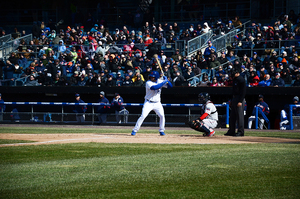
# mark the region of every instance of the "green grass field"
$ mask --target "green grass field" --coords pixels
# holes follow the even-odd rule
[[[300,144],[212,144],[207,145],[191,144],[115,144],[93,143],[70,144],[0,147],[0,198],[265,198],[299,198],[300,192]],[[95,133],[95,129],[75,129],[43,128],[0,128],[0,133]],[[299,139],[299,133],[292,133],[275,131],[274,137],[285,137]],[[266,132],[254,131],[246,134],[258,134],[263,137]],[[170,133],[186,134],[186,131],[166,131]],[[97,133],[105,133],[106,129],[96,129]],[[156,129],[141,132],[157,133]],[[117,129],[120,133],[129,131]],[[272,136],[273,132],[268,132],[267,136]],[[110,134],[115,130],[109,129]],[[216,132],[220,135],[225,132]],[[189,135],[194,131],[188,131]]]

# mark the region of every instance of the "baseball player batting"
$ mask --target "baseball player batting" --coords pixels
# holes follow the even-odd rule
[[[212,137],[215,133],[216,132],[212,129],[215,128],[217,126],[218,122],[218,113],[216,108],[212,101],[210,101],[210,97],[208,93],[204,92],[198,95],[198,99],[201,104],[203,104],[202,107],[201,112],[201,116],[197,119],[193,121],[189,121],[188,124],[192,129],[202,132],[204,132],[203,136]]]
[[[164,133],[165,127],[165,118],[164,111],[163,107],[161,103],[161,92],[162,88],[169,88],[173,87],[170,81],[168,81],[167,77],[163,76],[164,80],[160,79],[159,80],[160,74],[156,71],[152,71],[149,76],[149,80],[146,83],[146,92],[145,99],[141,115],[137,121],[135,126],[132,131],[131,135],[133,136],[137,133],[141,126],[144,120],[152,110],[158,115],[160,119],[159,130],[160,135],[163,136],[166,134]]]

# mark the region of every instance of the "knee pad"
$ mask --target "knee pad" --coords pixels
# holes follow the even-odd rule
[[[209,128],[201,121],[199,122],[192,121],[188,121],[190,122],[185,123],[193,129],[197,131],[203,132],[207,134],[207,133],[211,133],[210,132]]]
[[[207,134],[211,133],[210,132],[209,128],[205,125],[202,126],[203,131]]]
[[[200,122],[200,126],[198,128],[200,132],[203,132],[207,134],[208,133],[210,133],[210,131],[208,127],[202,122]]]

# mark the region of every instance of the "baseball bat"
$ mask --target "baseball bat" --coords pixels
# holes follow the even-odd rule
[[[164,72],[163,72],[159,59],[158,61],[158,57],[156,53],[154,56],[154,57],[156,60],[158,64],[162,74],[163,74],[164,77]]]
[[[159,62],[158,57],[156,53],[154,56],[154,57],[156,60],[158,64],[162,74],[164,74],[164,73],[161,66],[160,61]]]

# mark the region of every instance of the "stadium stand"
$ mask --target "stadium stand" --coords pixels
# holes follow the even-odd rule
[[[282,15],[274,22],[263,24],[248,20],[243,23],[236,17],[232,19],[225,19],[210,20],[193,24],[181,23],[151,24],[147,22],[137,27],[129,28],[125,25],[117,28],[106,27],[101,23],[93,24],[91,29],[80,24],[59,29],[44,23],[34,23],[31,34],[22,33],[18,34],[17,29],[11,36],[3,35],[0,39],[3,59],[0,61],[2,86],[27,86],[31,85],[50,86],[79,86],[116,87],[128,86],[128,75],[132,81],[131,86],[143,86],[143,83],[134,83],[139,75],[144,83],[151,70],[161,71],[152,55],[157,54],[160,63],[164,69],[164,75],[177,86],[187,86],[191,87],[206,86],[220,87],[225,86],[231,86],[231,69],[235,68],[240,70],[249,87],[264,86],[299,86],[300,56],[298,52],[300,48],[300,14],[292,24],[287,15]],[[177,69],[184,80],[178,81]],[[206,77],[206,83],[202,82]],[[270,84],[265,83],[267,80]],[[27,78],[31,76],[35,78]]]

